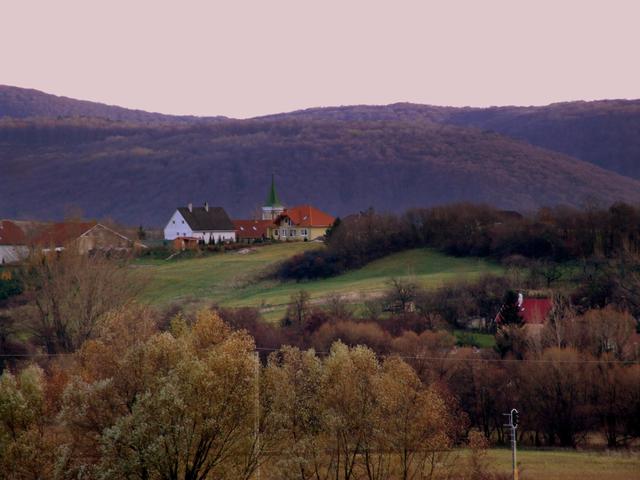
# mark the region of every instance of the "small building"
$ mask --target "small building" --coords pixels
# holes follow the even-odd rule
[[[14,222],[7,220],[2,220],[0,223],[0,265],[18,262],[28,256],[29,250],[27,244],[27,239],[25,234],[21,228]]]
[[[174,213],[168,222],[164,230],[164,239],[172,241],[179,237],[191,238],[195,238],[206,244],[225,242],[235,242],[236,238],[236,231],[232,221],[222,207],[211,207],[206,203],[201,207],[194,207],[191,203],[184,207],[179,207]]]
[[[547,298],[524,298],[520,308],[520,312],[524,322],[526,325],[542,324],[546,323],[550,312],[553,306],[551,299]]]
[[[193,237],[177,237],[172,241],[174,250],[182,251],[189,250],[195,250],[199,248],[200,239]]]
[[[544,325],[548,318],[550,312],[553,307],[553,303],[551,299],[547,298],[525,298],[523,294],[519,292],[518,297],[518,309],[524,325]],[[502,322],[502,306],[495,318],[495,323],[499,326]]]
[[[263,241],[269,239],[269,229],[274,226],[273,220],[233,220],[236,233],[236,238],[238,242],[251,243],[258,241]]]
[[[142,243],[133,240],[100,223],[94,222],[67,221],[50,224],[46,226],[34,237],[33,244],[44,251],[60,251],[72,247],[77,248],[79,253],[84,254],[94,251],[129,251],[136,248],[146,248]]]
[[[302,205],[296,207],[284,209],[274,221],[274,226],[270,228],[272,238],[283,241],[302,240],[314,240],[324,236],[329,228],[333,225],[336,218],[310,205]]]

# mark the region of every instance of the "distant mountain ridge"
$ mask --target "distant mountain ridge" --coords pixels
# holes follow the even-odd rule
[[[469,107],[445,107],[403,103],[380,106],[354,106],[315,108],[261,117],[267,119],[292,118],[308,120],[325,120],[348,121],[364,120],[373,121],[422,121],[491,130],[544,148],[560,152],[630,177],[640,179],[640,100],[600,100],[557,103],[540,107],[517,107],[513,106],[481,108]]]
[[[213,117],[179,116],[135,110],[101,103],[74,99],[45,93],[38,90],[10,86],[0,85],[0,117],[19,118],[94,117],[116,121],[154,124],[203,122],[225,120],[227,117]]]
[[[271,174],[275,173],[281,196],[287,204],[309,203],[338,216],[372,207],[382,211],[400,211],[407,208],[460,201],[483,202],[523,212],[545,205],[581,205],[595,200],[606,205],[619,200],[640,204],[640,181],[631,178],[638,167],[640,101],[575,102],[539,107],[454,108],[406,104],[320,108],[244,120],[171,116],[130,110],[23,91],[14,87],[0,87],[0,218],[56,219],[78,206],[88,217],[98,218],[108,216],[127,223],[160,226],[176,207],[190,202],[224,206],[233,217],[248,217],[262,204]],[[616,168],[629,176],[615,173]]]
[[[544,205],[580,205],[595,198],[606,204],[619,200],[640,203],[640,182],[557,153],[545,150],[493,133],[446,125],[399,122],[348,122],[311,121],[286,119],[237,121],[185,127],[167,126],[122,129],[119,124],[85,125],[74,120],[29,122],[29,128],[0,126],[0,169],[3,173],[3,187],[0,197],[0,217],[35,218],[61,218],[69,207],[79,207],[90,217],[110,216],[131,224],[160,225],[176,207],[190,202],[224,206],[233,217],[247,217],[264,202],[271,173],[275,173],[281,199],[289,205],[308,203],[338,216],[373,207],[381,211],[400,211],[406,208],[460,201],[484,202],[513,210],[526,211]]]

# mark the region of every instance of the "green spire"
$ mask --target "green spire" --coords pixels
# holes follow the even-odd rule
[[[275,187],[275,183],[274,176],[272,173],[272,179],[271,186],[267,200],[266,205],[266,206],[273,207],[277,207],[281,206]]]

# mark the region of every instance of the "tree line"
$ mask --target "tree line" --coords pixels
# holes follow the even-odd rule
[[[622,203],[617,203],[608,208],[593,207],[581,209],[568,207],[542,208],[529,217],[483,205],[466,203],[410,210],[401,215],[377,213],[371,209],[339,220],[328,232],[325,249],[305,252],[283,263],[274,274],[279,278],[299,280],[330,277],[351,269],[358,268],[374,260],[398,251],[421,247],[432,247],[450,255],[490,257],[507,262],[532,259],[559,262],[574,260],[587,261],[635,256],[640,252],[640,208]]]

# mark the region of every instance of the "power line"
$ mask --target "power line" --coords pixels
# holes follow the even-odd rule
[[[607,359],[561,360],[532,359],[494,358],[488,358],[465,356],[456,356],[456,352],[448,356],[422,356],[418,355],[414,356],[396,354],[392,353],[388,354],[381,354],[375,353],[378,358],[399,358],[405,360],[412,360],[465,362],[472,363],[500,363],[519,364],[523,363],[544,364],[618,364],[631,365],[640,364],[640,360],[611,360]],[[0,354],[0,358],[42,358],[72,356],[77,355],[78,352],[61,352],[57,353],[10,354]],[[257,347],[253,351],[260,352],[277,352],[283,350],[281,348]],[[319,351],[313,350],[313,353],[319,356],[328,356],[332,353],[328,351]],[[313,349],[301,350],[303,353]],[[202,347],[201,351],[207,349]]]

